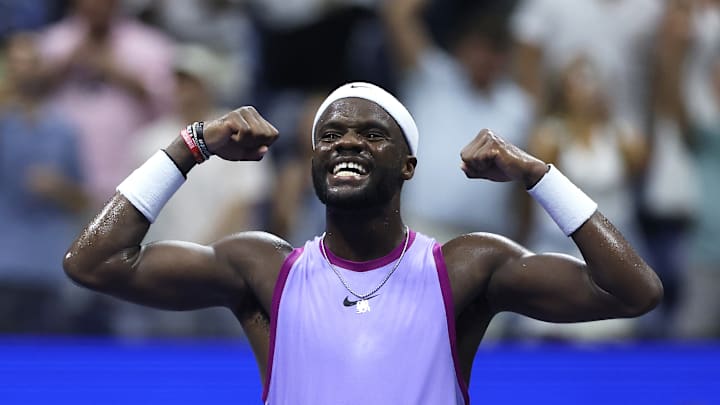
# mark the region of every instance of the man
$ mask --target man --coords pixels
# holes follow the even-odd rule
[[[0,333],[21,333],[48,334],[66,332],[70,316],[69,305],[58,306],[58,299],[70,284],[60,271],[60,264],[57,259],[65,250],[69,241],[78,231],[88,201],[84,191],[83,171],[80,163],[76,130],[59,112],[48,106],[47,99],[48,89],[39,64],[40,58],[34,34],[18,33],[8,38],[1,52],[5,55],[5,70],[0,81],[0,221],[3,231],[0,237]]]
[[[151,221],[184,180],[183,176],[210,152],[228,160],[260,160],[279,133],[251,107],[243,107],[203,126],[193,125],[121,183],[116,194],[73,244],[64,260],[65,270],[75,281],[94,289],[145,305],[181,310],[224,305],[234,312],[246,332],[264,378],[264,402],[274,404],[387,403],[468,404],[467,385],[475,352],[492,317],[500,311],[514,311],[548,321],[565,322],[636,316],[654,308],[662,296],[662,286],[654,273],[586,196],[556,170],[485,129],[461,151],[462,167],[468,177],[522,182],[576,242],[588,264],[560,255],[535,255],[511,241],[492,234],[467,234],[440,246],[434,240],[406,228],[399,209],[402,184],[414,176],[419,135],[411,115],[399,101],[383,90],[368,83],[350,83],[334,91],[319,108],[313,126],[312,176],[317,195],[326,206],[326,233],[295,250],[284,241],[265,233],[240,233],[206,246],[180,242],[163,242],[139,246]],[[203,221],[203,211],[188,213],[187,221]]]

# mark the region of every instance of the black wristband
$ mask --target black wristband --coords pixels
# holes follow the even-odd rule
[[[206,159],[209,159],[212,155],[207,146],[204,139],[204,121],[193,122],[192,127],[194,136],[197,140],[198,147]]]

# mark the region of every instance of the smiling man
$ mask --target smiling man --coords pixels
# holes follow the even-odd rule
[[[260,160],[279,133],[251,107],[240,108],[214,121],[189,125],[168,148],[157,153],[119,185],[117,193],[81,234],[64,257],[67,275],[80,284],[133,302],[166,309],[184,310],[223,305],[234,311],[252,345],[264,382],[263,401],[267,404],[333,404],[351,402],[378,404],[468,404],[467,386],[475,353],[491,318],[500,311],[513,311],[547,321],[573,322],[641,315],[658,305],[663,289],[656,275],[597,208],[596,204],[553,167],[535,158],[484,129],[461,151],[461,168],[469,178],[521,182],[582,251],[585,262],[561,255],[532,253],[504,237],[480,233],[461,235],[442,246],[429,237],[413,231],[402,221],[400,199],[403,183],[413,177],[420,138],[413,119],[403,105],[386,91],[367,83],[350,83],[334,91],[319,108],[313,127],[312,179],[318,196],[326,206],[326,232],[297,249],[273,235],[259,232],[237,233],[208,246],[175,241],[140,245],[148,227],[194,166],[213,155],[229,160]],[[188,213],[188,221],[203,221],[203,212]]]

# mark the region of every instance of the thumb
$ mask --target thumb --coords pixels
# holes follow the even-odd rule
[[[269,149],[268,146],[264,145],[248,153],[247,160],[251,160],[258,161],[262,160],[265,155]]]

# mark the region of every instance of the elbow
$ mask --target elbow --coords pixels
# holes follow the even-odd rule
[[[63,269],[65,273],[74,283],[88,287],[92,284],[91,279],[91,273],[86,265],[83,265],[81,258],[79,256],[77,251],[70,249],[65,255],[63,259]]]
[[[655,275],[651,288],[650,286],[648,297],[648,303],[645,312],[648,312],[655,308],[662,302],[664,295],[664,288],[659,278]]]
[[[102,256],[98,256],[83,250],[76,249],[71,247],[64,256],[63,263],[63,268],[65,273],[74,283],[93,290],[101,292],[108,292],[127,281],[127,276],[133,272],[129,270],[137,257],[138,249],[129,249],[125,251],[121,251],[117,256],[112,256],[106,259],[101,259]]]
[[[63,269],[66,275],[74,282],[78,283],[82,273],[80,264],[78,262],[77,256],[77,252],[71,249],[67,251],[63,259]]]
[[[630,317],[637,317],[645,314],[653,310],[661,303],[664,296],[664,289],[662,284],[658,277],[653,274],[652,280],[648,282],[641,297],[637,301],[630,309],[628,315]]]

